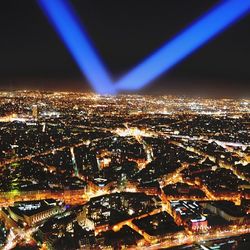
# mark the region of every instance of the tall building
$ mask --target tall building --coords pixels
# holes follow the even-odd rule
[[[37,105],[33,105],[32,108],[32,115],[34,119],[38,120],[39,113],[38,108],[38,106]]]

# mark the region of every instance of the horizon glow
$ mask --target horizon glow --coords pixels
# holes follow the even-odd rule
[[[95,91],[100,94],[115,94],[123,90],[139,90],[150,83],[165,72],[169,70],[207,42],[238,20],[244,15],[249,13],[250,8],[250,0],[232,0],[222,1],[169,41],[165,43],[162,47],[154,52],[136,66],[116,82],[113,82],[110,76],[99,57],[79,20],[72,7],[67,0],[38,0],[39,5],[54,27],[76,62],[82,73],[85,75]]]

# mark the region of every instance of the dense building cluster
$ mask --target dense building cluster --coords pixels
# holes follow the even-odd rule
[[[38,249],[139,249],[149,246],[153,249],[177,247],[188,244],[195,249],[210,249],[209,247],[224,245],[228,247],[249,247],[250,218],[250,100],[217,99],[219,100],[168,96],[159,97],[136,95],[102,96],[91,94],[64,92],[15,91],[0,93],[0,247],[11,249],[18,247]]]

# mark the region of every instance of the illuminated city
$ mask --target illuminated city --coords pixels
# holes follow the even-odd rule
[[[248,249],[250,244],[250,99],[216,99],[169,96],[135,95],[102,96],[97,94],[70,92],[35,91],[0,91],[0,190],[0,243],[1,249],[57,249],[225,249]]]

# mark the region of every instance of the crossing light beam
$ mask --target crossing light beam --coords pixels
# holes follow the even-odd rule
[[[129,91],[138,90],[149,84],[158,77],[172,68],[196,50],[219,34],[243,16],[249,13],[250,9],[250,0],[225,0],[221,1],[204,15],[199,18],[165,44],[142,61],[130,71],[119,79],[117,82],[113,82],[110,76],[92,44],[72,7],[67,0],[38,0],[39,5],[50,21],[75,60],[82,73],[86,76],[93,89],[100,94],[115,94],[120,91],[129,90]]]

